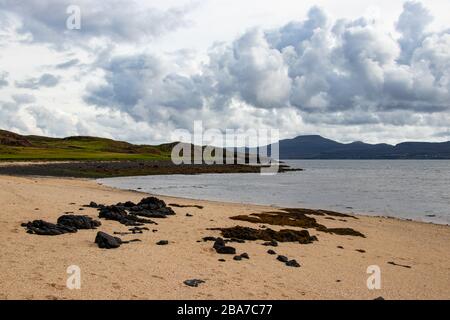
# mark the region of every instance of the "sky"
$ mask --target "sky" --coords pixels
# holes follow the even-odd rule
[[[279,129],[281,139],[307,134],[317,134],[343,142],[359,141],[397,143],[405,141],[445,141],[450,139],[450,0],[405,1],[401,0],[303,0],[176,0],[152,1],[109,0],[105,1],[71,0],[0,0],[0,128],[20,133],[53,136],[91,135],[149,144],[169,142],[176,129],[192,129],[195,121],[202,120],[204,129]],[[80,28],[67,28],[67,22],[73,22],[73,4],[79,9]]]

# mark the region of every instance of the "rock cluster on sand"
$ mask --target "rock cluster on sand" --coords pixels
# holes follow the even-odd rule
[[[130,201],[109,206],[96,205],[99,210],[99,217],[110,220],[114,220],[128,226],[141,226],[144,224],[157,224],[157,223],[147,218],[165,218],[171,215],[176,215],[172,208],[168,207],[164,201],[153,197],[143,198],[138,204],[136,204]]]
[[[64,234],[67,233],[74,233],[81,229],[95,229],[102,224],[98,221],[92,219],[92,218],[85,216],[65,215],[58,218],[57,224],[52,223],[41,220],[36,220],[27,223],[23,223],[22,226],[26,228],[28,233],[40,235],[47,235],[51,236]]]

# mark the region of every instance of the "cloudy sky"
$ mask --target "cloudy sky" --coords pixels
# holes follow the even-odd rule
[[[202,120],[204,127],[222,129],[277,128],[284,139],[303,134],[318,134],[344,142],[357,140],[394,143],[406,140],[444,141],[450,139],[450,0],[403,1],[399,0],[303,0],[179,0],[149,1],[111,0],[102,1],[74,0],[0,0],[0,128],[26,134],[38,134],[51,136],[94,135],[142,143],[168,142],[174,129],[192,128],[194,120]],[[77,4],[81,13],[81,30],[67,29],[68,8]]]

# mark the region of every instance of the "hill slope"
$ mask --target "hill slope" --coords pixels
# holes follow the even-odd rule
[[[341,143],[318,136],[300,136],[293,139],[281,140],[279,144],[280,159],[450,159],[450,142],[435,143],[415,142],[409,142],[401,143],[395,146],[387,144],[369,144],[361,142],[355,142],[347,144]]]
[[[23,136],[8,131],[0,130],[0,160],[166,160],[170,159],[170,149],[165,145],[156,146],[140,145],[135,145],[125,142],[102,138],[92,137],[81,137],[53,138],[38,136]]]

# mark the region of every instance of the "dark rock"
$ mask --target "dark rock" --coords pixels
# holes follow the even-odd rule
[[[104,219],[117,221],[127,226],[141,226],[144,224],[156,224],[154,221],[137,217],[135,215],[129,214],[127,212],[123,207],[112,205],[113,206],[108,206],[101,208],[99,213],[99,217]]]
[[[282,262],[287,263],[289,260],[286,256],[280,255],[278,255],[277,260]]]
[[[271,246],[276,247],[278,246],[278,242],[274,240],[272,240],[268,242],[264,242],[263,245],[266,246]]]
[[[169,243],[169,241],[165,240],[161,240],[156,243],[158,245],[168,245]]]
[[[344,247],[342,246],[337,246],[338,249],[344,249]]]
[[[295,260],[291,260],[286,262],[286,266],[299,268],[300,266],[300,264]]]
[[[236,249],[234,247],[228,246],[223,246],[221,247],[215,248],[216,252],[220,254],[234,254],[236,253]]]
[[[217,253],[222,254],[234,254],[236,253],[236,249],[230,246],[226,246],[226,245],[225,241],[221,238],[217,238],[213,246]]]
[[[58,218],[57,222],[59,225],[63,225],[68,227],[72,227],[78,229],[95,229],[100,226],[101,226],[101,222],[98,221],[86,216],[70,215],[63,215]]]
[[[99,208],[102,206],[100,205],[99,205],[95,202],[91,201],[88,205],[84,205],[84,207],[93,208]]]
[[[209,237],[205,237],[201,239],[205,242],[210,241],[214,241],[214,243],[217,239],[216,237],[208,236]]]
[[[386,300],[381,296],[378,297],[373,300]]]
[[[99,248],[109,249],[118,248],[122,244],[122,240],[120,238],[112,236],[106,233],[99,231],[95,239],[95,244],[96,242]]]
[[[193,215],[188,213],[186,213],[186,217],[193,217]]]
[[[226,262],[226,260],[224,259],[218,259],[219,262]]]
[[[250,259],[249,255],[246,253],[242,253],[240,256],[245,259]]]
[[[270,249],[270,250],[267,251],[267,253],[271,255],[275,255],[277,253],[275,251]]]
[[[358,250],[354,250],[360,253],[366,253],[366,251],[361,249],[356,249]]]
[[[240,261],[243,259],[242,256],[235,256],[234,255],[233,260]]]
[[[193,279],[191,280],[186,280],[185,279],[184,284],[191,287],[198,287],[200,283],[201,284],[206,282],[203,280],[197,279]]]
[[[77,232],[77,228],[72,227],[63,225],[50,223],[42,220],[35,220],[21,225],[27,229],[27,233],[39,235],[47,235],[52,236],[59,235],[67,233],[73,233]]]

